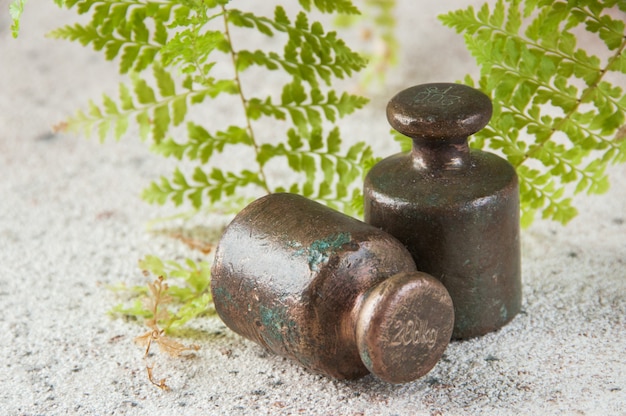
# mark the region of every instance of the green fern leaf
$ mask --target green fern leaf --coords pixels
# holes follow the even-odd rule
[[[11,27],[12,37],[17,38],[19,33],[21,17],[24,10],[24,5],[25,7],[26,0],[13,0],[9,6],[9,12],[12,22]]]
[[[622,162],[624,147],[611,139],[626,122],[623,87],[613,85],[604,79],[608,71],[622,72],[622,63],[626,41],[626,25],[607,14],[608,4],[592,0],[585,2],[499,0],[492,11],[486,3],[477,13],[472,7],[440,17],[444,24],[464,33],[468,48],[481,66],[481,76],[477,83],[467,78],[468,83],[479,85],[494,100],[494,112],[491,124],[472,139],[472,145],[481,148],[486,145],[503,153],[519,172],[522,203],[522,222],[527,226],[540,211],[542,217],[564,222],[571,220],[576,213],[569,196],[580,192],[599,193],[608,190],[608,179],[604,172],[608,164]],[[608,61],[604,62],[576,46],[576,36],[571,31],[582,24],[589,33],[595,33],[607,47]],[[525,164],[538,162],[544,169],[527,169]],[[530,19],[523,34],[518,33],[523,29],[522,15]],[[550,113],[553,108],[559,109],[563,115],[555,116]],[[519,133],[534,136],[534,140],[526,138]]]
[[[92,20],[88,23],[62,27],[48,34],[52,37],[78,41],[85,45],[91,44],[95,50],[106,50],[105,57],[111,61],[120,55],[120,73],[127,73],[131,71],[140,72],[149,67],[167,39],[167,32],[164,24],[169,21],[172,9],[176,8],[178,14],[190,14],[189,8],[172,3],[141,2],[136,0],[120,3],[92,0],[81,0],[79,1],[65,1],[64,5],[68,8],[76,7],[79,14],[84,14],[92,11]],[[149,25],[154,27],[154,34],[150,32]],[[145,22],[150,19],[150,25]]]
[[[167,319],[158,323],[168,332],[181,327],[186,324],[189,320],[214,313],[214,311],[210,306],[212,300],[209,287],[210,283],[210,264],[206,262],[196,262],[188,258],[183,263],[172,261],[163,261],[158,257],[150,255],[139,261],[139,267],[148,275],[158,276],[166,280],[168,285],[167,294],[171,300],[167,306],[168,310]],[[133,318],[147,318],[152,317],[152,312],[145,308],[143,300],[149,296],[149,291],[143,286],[128,288],[122,288],[117,290],[130,292],[143,298],[132,302],[130,306],[119,305],[111,310],[111,314],[127,316]]]
[[[359,14],[360,12],[356,6],[352,2],[348,0],[299,0],[299,2],[306,11],[310,11],[313,6],[322,12],[326,13],[330,13],[337,12],[347,14]]]
[[[170,200],[177,206],[181,205],[187,200],[191,202],[193,207],[198,209],[204,205],[206,199],[210,202],[217,202],[226,197],[231,196],[239,189],[249,186],[264,186],[256,173],[249,170],[244,170],[238,173],[228,172],[215,168],[207,174],[202,168],[196,167],[189,179],[179,169],[175,169],[171,181],[163,176],[158,183],[154,182],[143,192],[143,198],[150,202],[162,204]]]
[[[203,126],[190,122],[187,124],[188,130],[188,141],[180,143],[172,139],[166,140],[154,146],[152,150],[166,157],[174,157],[180,160],[186,157],[190,160],[198,160],[205,165],[217,154],[222,153],[227,145],[236,145],[241,144],[251,146],[252,142],[247,130],[237,126],[230,126],[226,131],[219,131],[214,134],[210,134]]]
[[[272,27],[271,34],[275,31],[286,33],[289,37],[282,56],[276,53],[270,53],[265,56],[262,52],[243,52],[238,67],[243,70],[253,64],[260,65],[272,70],[282,68],[294,77],[317,87],[321,79],[326,85],[330,85],[332,77],[342,78],[362,69],[365,67],[365,60],[359,55],[348,48],[342,40],[338,39],[335,32],[324,33],[322,26],[317,22],[310,25],[305,13],[299,13],[293,25],[286,17],[285,10],[278,6],[275,11],[274,20],[235,10],[230,10],[229,19],[233,24],[243,27]],[[270,35],[268,30],[265,34]]]

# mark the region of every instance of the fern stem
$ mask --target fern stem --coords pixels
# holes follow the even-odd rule
[[[599,85],[609,69],[620,56],[626,47],[626,36],[620,47],[612,57],[608,61],[606,66],[598,72],[598,76],[592,85],[586,88],[574,107],[557,123],[551,128],[551,133],[543,140],[537,143],[537,146],[530,151],[526,152],[521,160],[514,165],[516,168],[522,164],[528,159],[530,158],[549,141],[556,132],[560,130],[563,125],[577,112],[580,105],[584,102],[588,95],[592,94]]]
[[[257,141],[247,109],[248,100],[247,100],[243,91],[242,85],[236,60],[236,53],[234,49],[232,39],[229,28],[228,17],[228,13],[225,6],[221,6],[223,12],[224,30],[225,37],[229,46],[229,52],[233,66],[234,80],[237,86],[237,90],[241,101],[244,112],[246,123],[246,129],[252,142],[255,153],[257,162],[259,175],[262,183],[262,187],[268,194],[273,192],[269,187],[267,178],[263,168],[262,164],[258,163],[258,157],[260,153],[260,147]]]

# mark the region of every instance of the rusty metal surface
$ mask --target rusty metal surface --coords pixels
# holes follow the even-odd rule
[[[413,151],[390,156],[374,166],[368,174],[364,183],[365,205],[365,221],[388,232],[405,244],[413,256],[418,269],[439,278],[448,290],[454,302],[455,316],[454,338],[470,338],[501,328],[519,312],[521,305],[521,277],[519,231],[519,194],[517,177],[513,168],[507,161],[493,154],[469,149],[466,138],[486,125],[492,113],[491,101],[483,93],[461,84],[422,84],[402,91],[389,102],[387,116],[392,127],[413,139]]]
[[[255,201],[238,214],[224,232],[217,248],[212,273],[211,287],[217,312],[226,325],[239,334],[258,343],[273,352],[292,359],[313,371],[341,379],[362,377],[372,371],[384,380],[397,383],[412,380],[428,372],[438,361],[449,341],[454,318],[451,300],[444,287],[436,279],[417,272],[411,255],[402,244],[385,232],[300,196],[291,194],[272,194]]]

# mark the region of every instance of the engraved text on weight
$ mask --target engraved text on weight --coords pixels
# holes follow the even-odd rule
[[[457,95],[448,94],[453,87],[451,86],[445,89],[440,89],[437,87],[427,87],[425,91],[421,91],[413,97],[413,104],[426,104],[446,106],[452,105],[459,102],[461,97]]]
[[[435,328],[430,328],[426,322],[418,319],[417,321],[411,320],[404,321],[402,320],[396,320],[393,325],[393,329],[394,331],[389,346],[403,346],[425,344],[428,348],[432,348],[436,343],[438,332]]]

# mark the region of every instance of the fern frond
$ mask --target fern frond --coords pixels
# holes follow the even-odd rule
[[[161,61],[163,66],[178,66],[183,74],[195,74],[194,81],[201,84],[206,83],[214,63],[207,63],[209,56],[215,51],[227,49],[226,40],[222,32],[213,30],[201,32],[201,26],[196,26],[180,31],[161,48]]]
[[[346,14],[359,14],[360,12],[358,8],[349,0],[299,0],[300,5],[307,11],[311,10],[312,6],[324,13],[334,13],[334,12]]]
[[[78,41],[84,46],[90,45],[97,51],[104,50],[106,59],[112,60],[120,56],[120,73],[140,72],[149,67],[160,50],[167,42],[168,33],[166,26],[174,14],[178,17],[188,15],[192,12],[188,7],[178,4],[174,1],[165,3],[148,1],[130,0],[122,2],[107,0],[81,0],[77,1],[65,1],[64,5],[68,8],[76,7],[79,14],[92,12],[92,20],[86,24],[67,25],[50,32],[49,37]]]
[[[331,90],[324,95],[321,90],[315,88],[310,90],[310,97],[302,84],[296,80],[283,87],[280,104],[275,104],[270,96],[264,99],[252,98],[247,104],[247,114],[254,121],[264,115],[284,120],[288,114],[294,124],[302,134],[311,127],[315,128],[321,127],[323,118],[334,123],[337,119],[347,115],[362,107],[368,102],[366,98],[346,93],[345,92],[338,98],[335,91]]]
[[[162,204],[171,201],[178,207],[186,201],[190,201],[194,208],[199,209],[209,203],[218,202],[227,197],[233,196],[236,192],[250,186],[264,188],[265,184],[257,173],[246,169],[239,172],[228,172],[215,168],[208,173],[198,166],[194,170],[191,176],[187,177],[178,167],[174,172],[171,179],[162,176],[160,182],[153,182],[143,193],[143,197],[147,202]]]
[[[214,97],[223,93],[231,94],[237,91],[231,80],[216,80],[212,78],[205,79],[201,88],[194,89],[193,84],[188,77],[182,81],[180,86],[177,90],[176,82],[169,72],[159,65],[152,65],[154,81],[156,85],[152,85],[135,73],[131,74],[131,85],[119,84],[119,105],[111,96],[103,95],[101,106],[90,102],[88,111],[78,111],[75,116],[67,120],[66,129],[73,131],[80,131],[88,137],[95,132],[100,140],[104,141],[112,132],[114,137],[119,140],[127,131],[132,119],[138,125],[141,138],[145,140],[149,139],[158,144],[166,137],[171,128],[179,125],[185,120],[189,105],[201,102],[208,97]]]
[[[211,306],[212,299],[209,287],[210,281],[210,264],[206,262],[196,262],[187,258],[183,263],[174,261],[164,261],[155,256],[149,255],[139,261],[139,267],[147,274],[161,277],[165,283],[163,284],[167,298],[167,302],[161,301],[162,312],[156,318],[153,311],[138,299],[130,306],[119,305],[112,310],[113,313],[136,318],[156,319],[155,324],[162,328],[167,332],[180,327],[190,320],[213,312]],[[131,292],[135,292],[145,300],[149,299],[155,289],[155,284],[149,284],[150,292],[144,287],[129,288]]]
[[[265,144],[261,146],[258,158],[259,163],[264,166],[271,160],[278,157],[285,158],[292,171],[305,174],[302,181],[292,183],[289,188],[285,187],[279,187],[274,191],[279,192],[287,191],[303,195],[345,212],[352,212],[352,200],[349,193],[355,189],[361,189],[354,184],[362,178],[367,169],[373,165],[373,153],[371,147],[362,142],[355,143],[345,151],[342,150],[342,142],[339,129],[334,127],[325,138],[320,128],[309,131],[303,136],[295,129],[289,129],[287,143]]]
[[[363,52],[364,57],[368,60],[368,64],[361,76],[360,87],[364,89],[375,81],[382,84],[386,75],[390,69],[398,64],[399,58],[400,46],[397,36],[396,0],[365,0],[362,4],[363,12],[358,15],[339,15],[335,20],[335,24],[342,28],[358,26],[361,38],[369,43],[368,50]]]
[[[142,195],[150,202],[182,204],[187,201],[196,208],[239,197],[238,192],[251,187],[258,194],[282,188],[269,182],[264,172],[265,164],[281,157],[295,174],[285,188],[311,196],[335,206],[353,206],[351,191],[371,156],[371,149],[360,142],[342,154],[338,128],[329,125],[364,106],[367,99],[331,88],[335,80],[347,77],[365,67],[365,60],[351,49],[333,32],[327,32],[321,23],[309,20],[308,11],[314,8],[323,12],[358,13],[350,0],[335,1],[317,0],[300,2],[303,10],[290,17],[282,6],[276,6],[272,18],[230,7],[228,0],[175,0],[168,2],[137,0],[63,0],[63,6],[91,16],[89,23],[63,27],[53,32],[51,36],[76,41],[104,52],[107,59],[120,59],[120,72],[130,74],[130,83],[120,85],[118,99],[105,95],[99,103],[90,102],[87,108],[68,121],[68,128],[96,134],[102,141],[111,134],[118,139],[126,133],[131,123],[137,124],[142,139],[153,141],[153,150],[161,155],[203,164],[186,174],[180,169],[152,184]],[[240,101],[239,116],[245,120],[244,125],[206,126],[188,119],[189,107],[217,98],[222,94],[234,94]],[[283,72],[286,79],[279,97],[245,93],[241,74],[253,66],[261,70]],[[284,43],[281,51],[235,49],[230,32],[235,29],[280,38]],[[236,145],[253,149],[255,156],[243,171],[207,168],[227,147]],[[286,122],[284,141],[258,136],[254,123],[264,116]],[[187,125],[186,137],[167,137],[185,120]],[[233,75],[216,79],[213,73],[225,74],[224,68]],[[151,69],[151,77],[144,76],[147,68]],[[224,28],[215,27],[221,20]]]
[[[9,6],[9,13],[12,21],[11,28],[12,36],[17,39],[19,32],[20,28],[20,24],[22,13],[23,13],[26,0],[13,0]]]
[[[270,70],[281,68],[293,77],[308,83],[313,87],[318,87],[321,79],[326,85],[331,85],[332,78],[340,78],[348,77],[364,68],[366,64],[365,60],[346,45],[344,41],[338,38],[336,32],[325,32],[323,27],[319,22],[309,23],[306,14],[302,12],[298,14],[294,22],[289,19],[285,11],[281,6],[277,6],[273,19],[235,10],[229,11],[229,21],[233,24],[240,27],[254,28],[271,37],[275,31],[285,33],[289,36],[282,55],[275,52],[266,53],[259,51],[238,51],[237,64],[238,70],[245,70],[251,65],[261,65]]]
[[[585,2],[545,1],[526,1],[523,9],[521,0],[498,0],[492,10],[487,3],[476,12],[472,7],[440,16],[443,23],[464,34],[468,48],[481,66],[481,76],[478,82],[467,79],[490,95],[494,102],[494,113],[490,125],[474,137],[472,145],[479,148],[485,145],[504,154],[516,168],[520,177],[524,226],[540,211],[543,217],[565,223],[575,216],[571,195],[581,192],[600,193],[609,189],[605,169],[610,163],[624,162],[626,144],[613,139],[619,129],[626,124],[626,96],[621,86],[612,85],[605,77],[608,72],[625,73],[626,28],[623,22],[606,13],[613,4],[592,0]],[[582,25],[590,33],[596,34],[606,46],[605,61],[577,46],[576,35],[571,31]],[[522,33],[523,21],[522,16],[529,17],[533,8],[531,4],[539,7]],[[541,164],[542,169],[527,169],[527,164]]]
[[[213,134],[209,133],[204,127],[190,121],[187,125],[188,136],[186,142],[178,142],[171,138],[164,141],[153,146],[154,151],[166,157],[174,157],[179,160],[186,158],[190,160],[198,160],[203,164],[207,164],[211,160],[213,156],[222,153],[226,146],[241,144],[249,146],[253,145],[252,141],[247,130],[238,126],[229,126],[226,130],[217,132]]]

